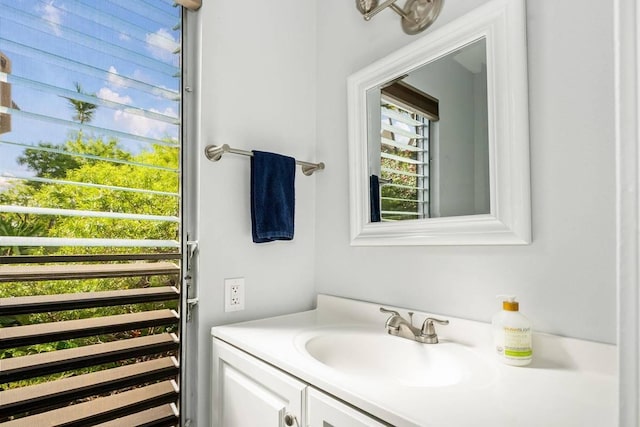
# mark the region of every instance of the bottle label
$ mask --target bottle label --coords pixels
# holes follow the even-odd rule
[[[532,354],[531,337],[531,332],[530,328],[523,328],[503,327],[504,335],[504,356],[506,357],[518,359],[526,359],[531,358]]]

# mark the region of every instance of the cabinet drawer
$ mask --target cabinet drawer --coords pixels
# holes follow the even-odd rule
[[[362,412],[347,405],[324,393],[312,387],[308,387],[307,392],[307,427],[387,427],[390,425],[381,423]]]

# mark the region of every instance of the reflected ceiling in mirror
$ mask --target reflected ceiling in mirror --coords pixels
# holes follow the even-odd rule
[[[524,0],[491,0],[478,8],[407,45],[349,77],[348,86],[351,244],[356,245],[451,245],[528,244],[531,240],[525,10]]]
[[[488,121],[486,49],[486,40],[482,38],[391,81],[367,90],[368,125],[367,140],[369,159],[371,222],[409,220],[490,213]]]

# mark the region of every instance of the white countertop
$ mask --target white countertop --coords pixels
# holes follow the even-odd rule
[[[356,329],[374,333],[386,334],[384,323],[388,316],[378,312],[381,305],[323,295],[318,295],[317,309],[294,314],[212,328],[212,335],[237,347],[295,376],[306,382],[355,406],[395,426],[481,427],[485,426],[570,427],[612,427],[617,425],[617,367],[616,346],[535,333],[533,339],[534,358],[531,366],[515,367],[502,364],[492,353],[491,325],[440,315],[434,316],[450,320],[450,325],[437,327],[438,335],[442,342],[452,341],[464,344],[486,362],[488,380],[441,387],[418,387],[369,378],[360,378],[340,373],[310,357],[304,350],[304,338],[328,329]],[[415,324],[421,324],[427,313],[414,314]],[[405,318],[406,309],[384,306],[399,311]]]

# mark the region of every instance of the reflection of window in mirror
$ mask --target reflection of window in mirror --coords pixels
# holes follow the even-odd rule
[[[438,100],[431,96],[401,81],[397,81],[381,89],[380,106],[381,110],[380,145],[380,176],[379,181],[380,221],[394,221],[412,219],[422,219],[431,217],[433,196],[430,190],[431,147],[435,145],[433,128],[438,118]]]

